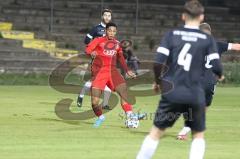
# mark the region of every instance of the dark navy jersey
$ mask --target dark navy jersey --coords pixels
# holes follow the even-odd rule
[[[217,42],[218,52],[220,55],[221,57],[222,53],[223,53],[228,51],[229,49],[229,45],[231,44],[224,42]]]
[[[167,91],[162,95],[172,102],[180,103],[184,104],[189,103],[193,104],[201,102],[205,106],[203,86],[201,82],[204,76],[205,70],[205,55],[210,59],[214,72],[220,76],[222,75],[222,71],[219,54],[217,52],[217,46],[215,41],[213,37],[204,33],[197,28],[187,27],[188,26],[173,30],[167,33],[164,37],[160,45],[157,50],[156,63],[163,64],[165,63],[169,70],[161,77],[162,81],[162,87],[164,88],[165,81],[172,83],[173,89]]]
[[[209,84],[216,84],[217,82],[217,81],[216,77],[211,68],[212,68],[212,65],[208,64],[211,62],[207,59],[206,58],[206,62],[205,66],[207,70],[206,71],[204,76],[203,83],[205,87],[209,86]],[[228,51],[229,49],[229,45],[231,44],[224,42],[217,42],[218,54],[219,52],[220,58],[223,53]]]
[[[101,37],[105,36],[106,25],[102,23],[100,23],[100,24],[92,28],[92,29],[86,36],[84,42],[86,45],[90,43],[93,39],[97,37]]]

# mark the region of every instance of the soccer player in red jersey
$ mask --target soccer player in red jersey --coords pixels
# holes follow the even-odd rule
[[[91,89],[92,96],[91,101],[92,99],[92,107],[94,112],[98,118],[95,123],[93,127],[99,127],[105,119],[104,115],[102,113],[102,107],[99,105],[101,93],[107,85],[111,90],[115,91],[120,95],[121,99],[121,103],[122,107],[126,114],[128,119],[135,116],[132,111],[132,105],[127,102],[127,87],[126,83],[124,79],[121,75],[116,66],[117,60],[118,60],[125,71],[129,77],[134,78],[137,76],[130,70],[128,68],[123,55],[122,49],[119,42],[115,38],[117,32],[117,28],[116,24],[112,23],[108,23],[106,26],[106,36],[102,37],[96,38],[91,42],[87,46],[85,50],[86,54],[90,55],[95,58],[92,63],[92,91]]]
[[[90,33],[87,34],[85,38],[84,43],[87,45],[94,39],[98,37],[102,37],[106,35],[106,24],[108,24],[112,19],[112,14],[113,14],[111,10],[109,9],[104,9],[102,12],[102,18],[101,23],[91,29]],[[89,92],[92,84],[91,81],[87,81],[84,85],[77,99],[77,105],[78,107],[82,107],[83,100],[85,93]],[[102,105],[103,109],[109,109],[108,102],[111,95],[111,90],[107,87],[106,87],[104,92],[104,96]]]

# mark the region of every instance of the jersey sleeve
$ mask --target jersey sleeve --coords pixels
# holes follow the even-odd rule
[[[86,46],[85,53],[89,55],[95,50],[99,43],[99,38],[96,38],[92,41]]]
[[[97,30],[96,26],[95,28],[94,26],[91,31],[89,31],[91,32],[87,34],[84,40],[84,42],[86,45],[90,43],[95,37]]]
[[[171,39],[171,32],[168,32],[164,37],[161,42],[160,46],[157,48],[155,62],[153,68],[155,80],[156,83],[160,84],[161,78],[161,76],[164,70],[164,65],[168,58],[170,54],[171,47],[170,43]]]
[[[210,40],[207,53],[207,58],[209,59],[210,63],[213,67],[212,68],[213,74],[214,72],[217,76],[221,77],[223,73],[223,69],[222,64],[221,62],[219,52],[218,54],[217,44],[213,37],[210,37]]]
[[[125,72],[127,72],[129,70],[124,57],[122,48],[120,46],[118,50],[117,49],[118,54],[117,52],[118,58],[118,60],[120,63]]]
[[[168,32],[163,38],[160,45],[157,49],[156,54],[155,62],[161,64],[165,63],[170,53],[171,46],[170,45],[171,36],[171,32]]]
[[[227,52],[229,48],[229,43],[223,42],[217,42],[218,52],[221,56],[223,54],[221,53]]]

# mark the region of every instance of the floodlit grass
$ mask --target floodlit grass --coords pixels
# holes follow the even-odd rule
[[[83,108],[79,109],[76,106],[76,94],[66,94],[60,93],[47,86],[0,86],[0,158],[7,159],[66,159],[134,159],[146,134],[147,134],[152,124],[152,121],[149,115],[148,120],[141,121],[139,129],[129,130],[124,127],[124,121],[122,118],[122,111],[120,105],[106,115],[106,121],[101,128],[97,129],[92,128],[94,119],[83,121],[76,120],[72,121],[63,120],[57,117],[54,110],[55,104],[60,100],[64,98],[69,98],[74,100],[71,110],[76,113],[91,109],[89,96],[86,96]],[[240,96],[240,87],[228,87],[226,88],[218,88],[214,101],[207,114],[207,130],[206,134],[207,146],[206,155],[205,159],[238,159],[240,155]],[[188,153],[191,140],[185,141],[178,141],[174,138],[181,128],[183,123],[181,118],[173,128],[168,130],[165,136],[160,143],[154,159],[184,159],[188,158]],[[134,106],[135,110],[139,110],[143,112],[154,113],[160,96],[154,96],[152,97],[137,97],[137,102]]]

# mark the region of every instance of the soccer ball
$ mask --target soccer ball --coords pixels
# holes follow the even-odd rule
[[[128,118],[125,122],[126,127],[129,128],[138,128],[139,124],[139,121],[137,117],[130,117],[132,118]]]

